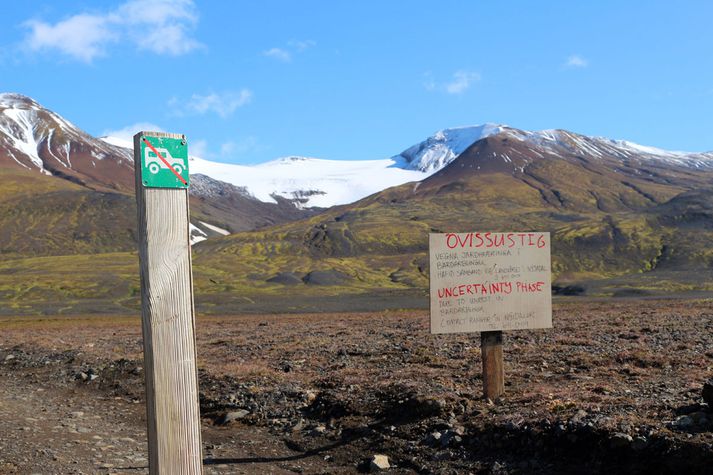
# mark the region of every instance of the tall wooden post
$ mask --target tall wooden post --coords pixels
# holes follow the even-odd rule
[[[485,331],[481,333],[481,349],[483,372],[483,382],[484,398],[496,401],[504,392],[504,373],[503,350],[503,331]]]
[[[185,137],[181,135],[150,132],[141,132],[134,136],[134,148],[141,288],[149,457],[150,474],[202,474],[202,455],[195,339],[195,324],[189,231],[189,217],[187,180],[180,177],[182,171],[187,179],[187,152],[184,166],[156,143],[176,138],[185,148]],[[171,180],[171,171],[186,187],[148,187],[149,178],[162,177]]]

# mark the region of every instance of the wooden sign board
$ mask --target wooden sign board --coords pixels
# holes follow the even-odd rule
[[[431,333],[446,333],[479,332],[552,327],[550,233],[505,233],[478,232],[466,233],[429,234],[430,262],[430,287]]]

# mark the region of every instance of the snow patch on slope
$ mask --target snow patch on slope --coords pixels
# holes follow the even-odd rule
[[[224,236],[229,235],[230,231],[224,229],[214,225],[207,223],[203,221],[199,221],[200,224],[208,229],[209,229],[215,232]]]
[[[200,242],[207,240],[208,238],[205,232],[193,224],[189,222],[189,228],[190,244],[191,246]]]
[[[35,137],[35,121],[36,111],[25,109],[8,108],[0,112],[10,120],[0,121],[0,132],[5,133],[14,148],[29,157],[33,164],[39,168],[43,168],[43,164],[38,154],[38,144]]]

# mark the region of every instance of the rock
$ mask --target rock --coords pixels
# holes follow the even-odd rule
[[[376,472],[386,470],[390,468],[389,460],[387,456],[378,454],[373,456],[370,460],[369,467],[370,472]]]
[[[708,414],[702,411],[697,411],[690,414],[689,415],[689,416],[693,421],[694,424],[699,425],[706,425],[708,421]]]
[[[441,436],[440,441],[441,446],[445,448],[450,445],[456,445],[462,443],[462,438],[456,432],[452,430],[448,430]]]
[[[306,403],[310,404],[314,402],[315,401],[317,397],[317,393],[315,391],[309,390],[304,393],[304,396]]]
[[[234,421],[245,418],[251,412],[244,409],[240,409],[240,410],[228,412],[221,416],[217,421],[217,423],[222,425],[227,424]]]
[[[321,435],[325,434],[327,430],[325,425],[319,425],[315,427],[310,431],[310,435],[315,436]]]
[[[623,448],[628,446],[633,442],[633,438],[629,435],[624,433],[616,433],[611,436],[609,440],[611,448]]]
[[[704,383],[703,387],[702,394],[704,401],[708,404],[709,408],[713,408],[713,377]]]
[[[296,432],[300,431],[304,428],[305,422],[304,424],[304,419],[299,419],[297,423],[290,428],[291,431]]]
[[[15,357],[15,356],[11,354],[5,357],[5,361],[10,361],[16,358]]]
[[[692,417],[685,415],[680,417],[672,424],[677,428],[680,429],[685,429],[689,428],[694,425],[694,421]]]
[[[423,441],[426,445],[433,446],[440,444],[440,439],[441,441],[442,436],[441,432],[435,431],[425,436]]]
[[[330,286],[344,284],[352,280],[352,277],[344,273],[334,270],[318,270],[316,271],[311,271],[301,279],[303,283],[309,285]]]
[[[286,285],[294,285],[302,283],[302,277],[294,273],[290,272],[281,272],[272,277],[265,280],[270,283],[276,283]],[[267,326],[267,322],[261,322],[259,326]]]

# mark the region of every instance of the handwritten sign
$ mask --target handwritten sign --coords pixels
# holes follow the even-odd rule
[[[431,320],[431,333],[456,333],[541,328],[552,327],[551,309],[550,233],[504,233],[469,233],[429,234],[430,262]]]

